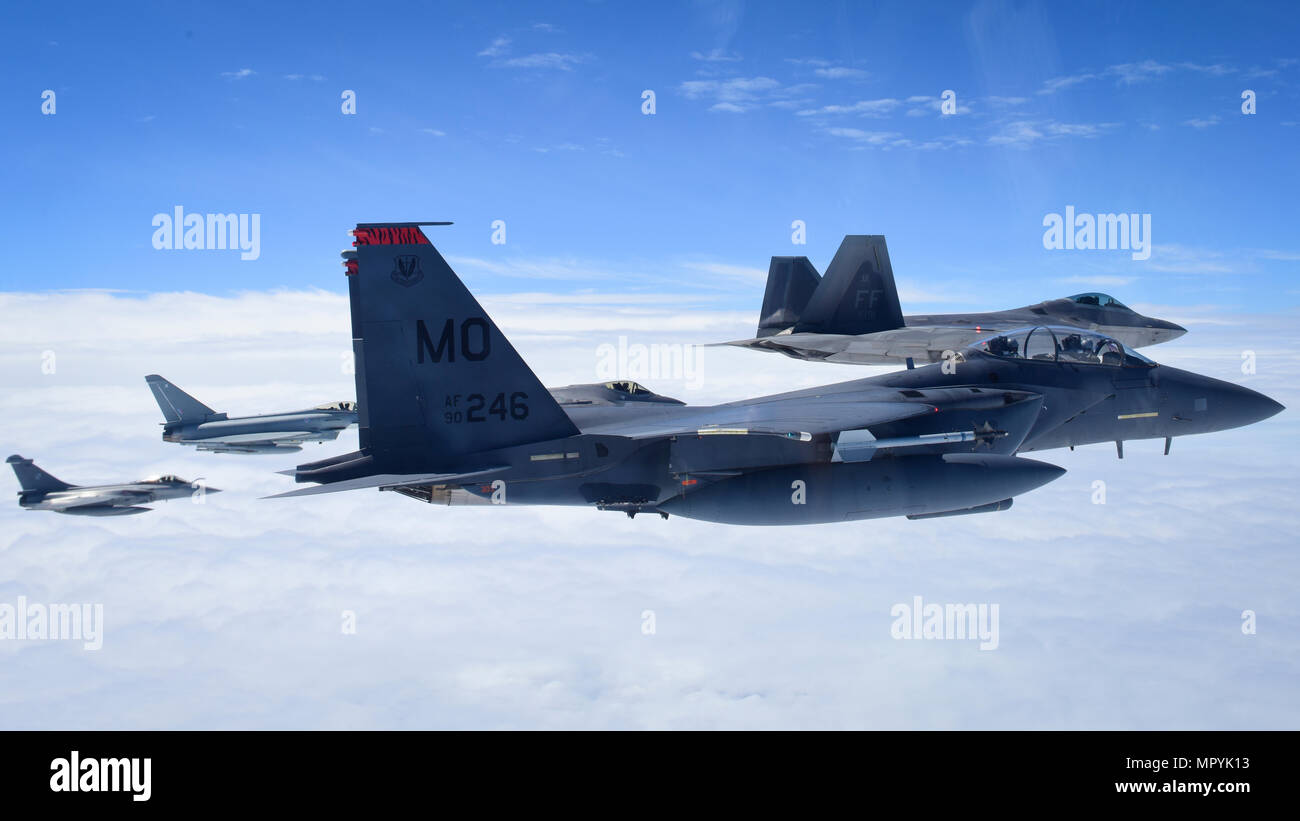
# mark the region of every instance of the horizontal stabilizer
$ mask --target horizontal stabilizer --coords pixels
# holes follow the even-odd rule
[[[378,474],[290,491],[262,498],[281,498],[314,495],[358,489],[444,484],[451,485],[468,484],[488,478],[508,470],[507,466],[498,466],[477,471],[461,473],[423,474]]]

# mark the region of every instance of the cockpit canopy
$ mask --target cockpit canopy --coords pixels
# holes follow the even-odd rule
[[[354,412],[356,411],[356,403],[348,401],[340,401],[316,406],[314,410],[328,410]]]
[[[1077,304],[1096,306],[1110,308],[1115,308],[1127,311],[1132,310],[1111,296],[1097,292],[1088,292],[1074,295],[1066,298]]]
[[[552,396],[563,406],[588,405],[604,405],[633,402],[659,403],[680,405],[684,403],[679,400],[657,394],[641,385],[629,380],[615,380],[609,382],[574,385],[548,389]]]
[[[1097,332],[1066,326],[1037,326],[1015,330],[981,340],[973,345],[970,350],[1003,358],[1121,367],[1140,368],[1154,367],[1156,363],[1137,353],[1113,338]]]
[[[635,382],[629,381],[612,381],[604,384],[604,388],[631,396],[645,395],[647,396],[654,394],[646,388]]]
[[[149,483],[172,484],[176,483],[183,484],[189,484],[189,482],[175,475],[169,474],[164,475],[157,475],[146,478],[144,482]]]

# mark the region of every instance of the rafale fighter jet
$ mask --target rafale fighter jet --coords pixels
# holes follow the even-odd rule
[[[320,484],[278,495],[295,496],[364,488],[392,490],[427,502],[580,505],[627,513],[652,512],[727,523],[773,525],[842,521],[899,515],[920,518],[1006,509],[1013,497],[1059,477],[1062,468],[1014,455],[1022,449],[1202,432],[1246,424],[1280,410],[1277,403],[1244,388],[1157,366],[1098,333],[1076,343],[1087,353],[1070,360],[1054,332],[1025,333],[997,351],[970,349],[964,359],[874,378],[712,406],[689,406],[626,382],[546,390],[420,229],[421,223],[358,224],[353,250],[344,251],[351,303],[361,450],[287,470],[298,481]],[[1004,354],[1013,343],[1030,358]]]
[[[204,487],[172,475],[153,477],[130,483],[95,486],[76,486],[59,480],[35,465],[32,460],[12,454],[6,460],[12,467],[20,483],[19,502],[21,507],[31,510],[47,510],[72,515],[101,517],[133,515],[150,511],[152,508],[140,506],[148,503],[191,496],[197,492],[218,493],[220,489]]]
[[[196,450],[223,453],[279,453],[299,451],[303,442],[335,440],[341,431],[357,422],[356,403],[344,401],[321,405],[311,409],[282,413],[230,418],[224,413],[216,412],[159,375],[154,374],[145,377],[165,418],[162,438],[166,441],[196,446]]]
[[[783,353],[794,358],[858,364],[923,363],[941,361],[944,351],[958,351],[981,337],[1021,327],[1037,325],[1067,325],[1104,334],[1134,348],[1161,343],[1179,337],[1187,331],[1173,322],[1143,316],[1106,294],[1084,293],[1010,310],[982,313],[902,316],[884,236],[846,236],[824,276],[820,276],[806,257],[772,257],[756,338],[724,344]]]

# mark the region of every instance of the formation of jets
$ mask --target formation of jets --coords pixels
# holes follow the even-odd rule
[[[274,453],[299,450],[303,442],[332,440],[348,425],[358,424],[359,450],[283,471],[308,486],[277,495],[298,496],[370,488],[440,504],[550,504],[750,525],[788,525],[900,516],[916,519],[1005,510],[1015,497],[1060,477],[1064,469],[1022,455],[1041,450],[1113,441],[1121,458],[1126,440],[1163,438],[1167,455],[1174,437],[1240,427],[1273,416],[1283,406],[1248,388],[1159,364],[1133,350],[1181,336],[1181,326],[1138,314],[1107,295],[1090,293],[987,314],[903,316],[883,236],[847,236],[823,277],[805,257],[773,257],[756,337],[730,344],[820,361],[907,364],[898,372],[718,405],[692,406],[627,381],[546,389],[435,248],[421,227],[446,223],[361,223],[343,257],[348,280],[358,400],[281,414],[234,418],[214,411],[157,375],[145,377],[165,417],[163,439],[218,453]],[[23,507],[86,515],[122,515],[147,510],[139,505],[193,491],[175,476],[124,485],[77,487],[58,481],[22,457],[12,456]]]
[[[300,451],[303,442],[335,440],[341,431],[357,422],[356,403],[343,400],[306,410],[231,418],[227,413],[215,411],[157,374],[144,377],[164,416],[162,440],[193,446],[198,450],[219,453],[283,453]],[[7,457],[20,483],[19,503],[22,508],[85,516],[117,516],[138,514],[152,509],[143,504],[221,491],[171,475],[120,484],[89,486],[72,485],[57,479],[20,455]]]

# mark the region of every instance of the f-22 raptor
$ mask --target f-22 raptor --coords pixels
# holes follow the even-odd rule
[[[798,359],[860,364],[925,363],[941,361],[945,351],[956,352],[985,336],[1021,327],[1039,325],[1066,325],[1102,333],[1134,349],[1165,342],[1183,335],[1187,330],[1175,323],[1141,315],[1105,293],[1083,293],[1004,311],[962,314],[902,315],[885,238],[878,235],[847,235],[823,277],[805,257],[773,256],[771,262],[756,338],[725,343],[740,347],[779,352]]]
[[[148,512],[151,508],[141,506],[149,503],[191,496],[197,492],[218,493],[218,488],[202,487],[173,475],[165,475],[122,484],[90,486],[78,486],[61,481],[20,455],[10,455],[6,461],[12,467],[20,483],[19,502],[21,507],[31,510],[49,510],[63,514],[100,517],[133,515]]]
[[[299,411],[231,418],[225,412],[216,412],[159,375],[153,374],[145,377],[164,416],[162,440],[195,446],[197,450],[222,453],[261,454],[299,451],[303,442],[335,440],[340,432],[357,421],[356,403],[341,401]]]
[[[363,488],[390,490],[430,503],[579,505],[634,515],[644,512],[747,525],[788,525],[905,515],[914,519],[1007,509],[1013,497],[1057,478],[1064,469],[1015,455],[1020,450],[1203,432],[1242,425],[1275,413],[1281,406],[1245,388],[1153,364],[1107,336],[1063,340],[1055,330],[1030,330],[995,347],[968,349],[964,359],[893,374],[718,405],[692,407],[625,382],[546,390],[420,229],[425,223],[365,223],[354,229],[355,250],[345,251],[359,403],[359,451],[287,470],[298,481],[319,484],[278,495],[297,496]]]

